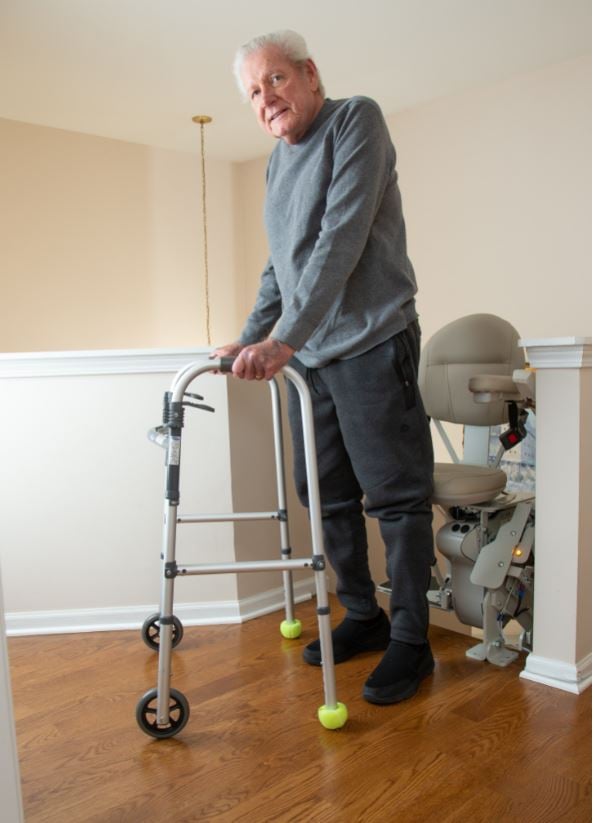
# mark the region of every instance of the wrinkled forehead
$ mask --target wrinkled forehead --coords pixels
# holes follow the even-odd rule
[[[241,75],[244,86],[246,90],[265,79],[275,72],[280,70],[284,73],[294,72],[298,71],[298,66],[286,56],[282,50],[276,46],[268,46],[247,55],[244,59],[241,69]]]

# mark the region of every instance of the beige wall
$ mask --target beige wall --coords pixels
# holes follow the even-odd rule
[[[431,334],[445,322],[470,312],[488,311],[505,316],[525,338],[591,334],[591,60],[584,58],[530,73],[475,92],[443,100],[388,118],[398,153],[411,256],[418,273],[420,288],[418,305],[425,334]]]
[[[237,331],[241,331],[241,324],[251,309],[260,281],[260,277],[268,256],[268,250],[263,225],[263,205],[265,189],[265,179],[267,156],[251,161],[234,165],[234,196],[237,263],[236,267],[237,277],[236,287],[239,327]]]
[[[0,351],[29,351],[140,348],[192,346],[206,344],[199,159],[192,155],[0,119],[0,211],[0,246],[2,250],[0,318]],[[226,340],[235,331],[233,232],[231,164],[214,161],[207,166],[209,222],[209,256],[213,339]]]

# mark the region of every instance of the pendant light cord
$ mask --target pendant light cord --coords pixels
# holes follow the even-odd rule
[[[204,283],[205,305],[205,320],[207,340],[208,345],[212,346],[212,341],[210,319],[210,300],[209,279],[208,256],[208,236],[207,213],[206,182],[205,145],[205,139],[204,128],[205,124],[210,123],[212,118],[205,115],[198,115],[192,119],[200,125],[201,152],[202,206],[203,247],[204,255]]]

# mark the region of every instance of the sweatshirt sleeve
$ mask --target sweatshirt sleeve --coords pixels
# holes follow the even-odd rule
[[[395,174],[395,152],[382,114],[377,104],[365,98],[359,98],[335,129],[334,136],[332,176],[326,195],[326,204],[318,238],[290,301],[283,307],[282,314],[274,332],[275,337],[299,350],[311,336],[337,299],[362,255],[387,186]]]
[[[261,277],[261,282],[254,307],[246,322],[239,338],[241,343],[247,345],[259,342],[267,337],[281,313],[281,297],[272,263],[269,259]]]

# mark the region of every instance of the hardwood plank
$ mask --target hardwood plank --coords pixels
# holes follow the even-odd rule
[[[441,629],[432,629],[431,637],[437,663],[434,675],[424,681],[416,698],[395,706],[371,706],[361,698],[362,683],[382,655],[363,655],[336,668],[338,697],[349,707],[349,723],[335,733],[321,728],[315,712],[323,700],[321,671],[301,662],[301,647],[317,634],[314,602],[298,607],[304,630],[300,641],[287,641],[278,634],[278,613],[242,625],[189,628],[172,656],[172,685],[185,694],[192,708],[188,724],[176,739],[156,741],[141,733],[134,719],[135,705],[144,691],[156,685],[157,658],[134,632],[10,638],[9,646],[26,823],[187,823],[205,820],[256,823],[271,821],[341,823],[397,820],[402,823],[434,818],[446,821],[590,821],[591,753],[591,705],[589,692],[576,696],[518,679],[521,661],[503,670],[464,657],[472,639]],[[333,599],[335,622],[341,619]]]

